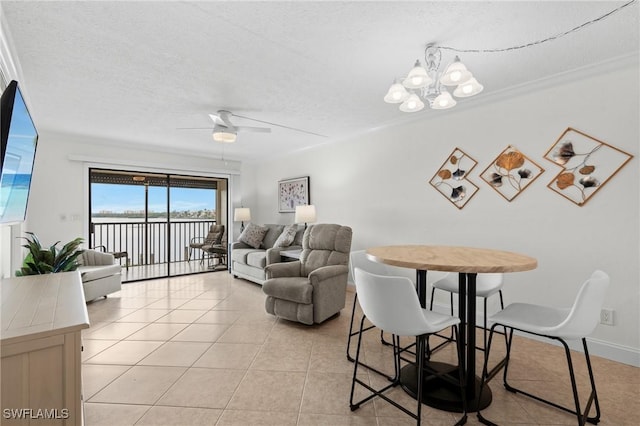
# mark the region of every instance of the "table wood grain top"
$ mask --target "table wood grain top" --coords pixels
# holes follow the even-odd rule
[[[468,247],[428,245],[395,245],[389,246],[374,247],[367,250],[367,256],[372,260],[389,265],[420,270],[432,270],[452,272],[475,273],[515,272],[531,270],[537,268],[537,260],[529,256],[511,252],[491,249]]]

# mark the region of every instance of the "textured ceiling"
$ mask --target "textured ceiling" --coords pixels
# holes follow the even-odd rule
[[[174,150],[219,158],[253,160],[333,141],[406,119],[406,114],[381,100],[393,78],[405,75],[417,58],[423,59],[425,44],[432,42],[464,49],[504,48],[550,37],[596,18],[625,3],[616,1],[510,2],[336,2],[332,1],[300,2],[20,2],[2,1],[3,24],[21,69],[21,79],[38,129],[150,146],[160,150]],[[639,8],[636,2],[620,12],[559,39],[524,49],[498,53],[459,53],[463,61],[485,87],[482,96],[624,55],[639,54]],[[271,134],[240,133],[236,144],[224,145],[211,141],[211,130],[178,130],[184,127],[212,127],[208,114],[224,108],[238,114],[328,136],[320,137],[273,126]],[[453,112],[426,109],[413,115],[416,119]],[[453,52],[443,51],[443,64],[453,59]],[[261,125],[235,118],[236,125]],[[473,98],[460,101],[458,105],[475,102]]]

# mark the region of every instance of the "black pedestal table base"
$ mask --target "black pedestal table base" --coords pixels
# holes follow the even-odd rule
[[[460,388],[442,379],[425,377],[423,385],[423,403],[434,408],[446,411],[459,413],[463,412]],[[479,400],[481,381],[479,377],[475,377],[475,392],[471,395],[467,395],[467,412],[474,412],[484,409],[490,405],[492,398],[492,394],[489,386],[485,385],[485,389],[482,393],[482,400]],[[402,368],[400,381],[403,389],[413,398],[417,398],[417,372],[414,364],[410,364]],[[458,370],[455,366],[448,364],[436,362],[429,362],[428,366],[440,372],[447,372],[457,380]]]

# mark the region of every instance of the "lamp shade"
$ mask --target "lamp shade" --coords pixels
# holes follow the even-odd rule
[[[451,108],[455,106],[457,102],[453,98],[449,92],[443,90],[442,93],[435,98],[431,106],[432,109],[446,109]]]
[[[384,101],[388,103],[400,103],[406,100],[410,96],[406,89],[402,85],[398,83],[393,83],[390,87],[387,93],[384,98]]]
[[[453,94],[457,97],[469,97],[477,94],[483,91],[483,87],[475,78],[471,78],[471,79],[464,83],[459,85],[454,91]]]
[[[242,221],[242,222],[251,220],[251,217],[250,208],[235,208],[234,213],[234,221]]]
[[[414,89],[422,88],[427,86],[433,82],[432,78],[428,74],[426,69],[420,65],[419,59],[403,81],[403,85],[407,88]]]
[[[413,93],[400,105],[399,109],[404,112],[416,112],[421,110],[424,108],[424,104],[420,98],[414,93]]]
[[[454,86],[462,84],[469,80],[472,76],[471,72],[469,72],[464,64],[460,60],[458,56],[456,56],[453,63],[449,65],[441,77],[440,82],[445,85]]]
[[[316,210],[314,205],[300,205],[295,207],[295,212],[294,223],[312,223],[316,221]]]

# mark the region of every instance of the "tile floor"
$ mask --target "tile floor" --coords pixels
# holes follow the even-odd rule
[[[345,357],[346,337],[349,324],[352,295],[348,293],[348,305],[339,316],[320,325],[309,327],[277,319],[264,312],[262,287],[222,272],[125,284],[120,292],[87,305],[92,327],[83,332],[83,377],[86,425],[165,425],[410,425],[415,421],[383,401],[376,399],[352,413],[349,409],[349,396],[353,366]],[[514,344],[513,383],[539,391],[570,404],[571,400],[561,351],[556,347],[518,337]],[[592,356],[602,409],[601,425],[636,425],[640,409],[640,369]],[[491,384],[495,400],[484,414],[500,425],[571,425],[576,423],[573,416],[506,392],[497,378]],[[379,365],[391,373],[390,350],[379,343],[379,333],[369,332],[365,338],[364,355],[367,362]],[[451,425],[455,423],[457,415],[424,406],[422,424]],[[384,379],[363,370],[362,377],[377,386],[384,385]],[[396,387],[391,393],[402,402],[414,407],[414,402]],[[578,362],[579,386],[584,390],[587,379],[583,363]],[[450,346],[435,354],[437,359],[454,359]],[[470,414],[468,424],[479,424],[475,416]]]

